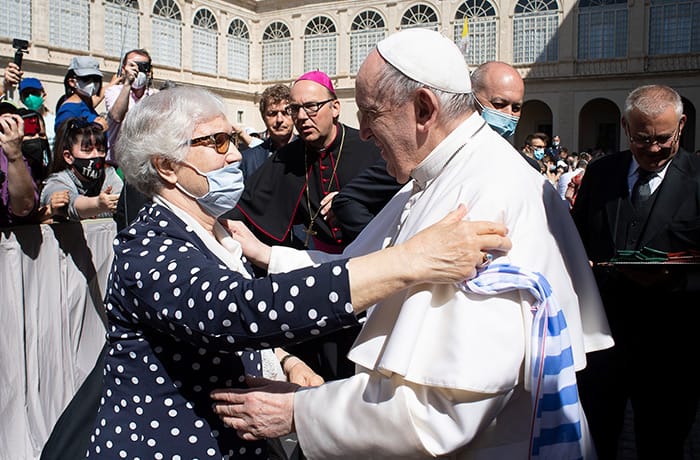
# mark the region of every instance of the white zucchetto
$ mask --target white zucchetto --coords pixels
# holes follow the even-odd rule
[[[381,57],[409,78],[433,88],[447,92],[460,94],[471,93],[470,73],[464,57],[455,43],[440,33],[422,28],[414,28],[400,31],[380,41],[377,45],[377,50]]]

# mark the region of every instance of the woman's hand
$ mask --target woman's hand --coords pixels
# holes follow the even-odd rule
[[[243,253],[251,262],[261,268],[266,269],[269,263],[271,250],[270,246],[263,243],[253,234],[243,222],[231,220],[221,220],[221,224],[231,233],[232,238],[240,243]]]
[[[289,382],[305,387],[310,386],[317,386],[321,385],[325,382],[322,377],[314,372],[307,364],[298,357],[289,355],[291,356],[285,360],[283,370]]]
[[[486,255],[495,252],[502,256],[511,249],[512,243],[506,235],[508,230],[503,224],[487,221],[469,221],[463,220],[467,212],[465,205],[461,205],[440,221],[418,233],[397,247],[402,250],[406,263],[415,271],[422,281],[432,283],[451,283],[473,278],[477,273],[477,269],[484,263]]]

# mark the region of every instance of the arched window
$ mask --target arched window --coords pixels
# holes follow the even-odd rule
[[[519,0],[515,7],[515,11],[513,27],[513,51],[515,64],[528,64],[538,62],[549,62],[558,60],[558,5],[556,0]]]
[[[213,13],[209,9],[201,8],[195,14],[193,20],[192,66],[193,71],[213,74],[217,74],[218,37],[217,35],[218,27],[216,19]]]
[[[11,37],[29,40],[31,39],[31,23],[32,19],[31,8],[31,0],[0,0],[0,11],[3,11],[0,15],[0,36]]]
[[[265,30],[263,34],[262,45],[262,79],[265,81],[286,79],[290,77],[291,71],[291,36],[289,28],[283,22],[272,22]]]
[[[137,0],[106,0],[105,5],[105,50],[108,55],[120,57],[126,52],[135,49],[139,48],[139,6]]]
[[[82,0],[49,0],[49,10],[51,13],[49,16],[49,38],[52,46],[89,51],[89,2]]]
[[[227,77],[244,80],[249,80],[250,42],[249,29],[243,20],[235,17],[230,23],[227,34]]]
[[[181,11],[177,4],[172,0],[156,0],[153,11],[152,30],[152,35],[153,59],[155,63],[181,68],[181,46],[182,24]]]
[[[351,52],[350,73],[356,74],[362,62],[377,43],[385,37],[386,33],[386,27],[384,19],[380,14],[374,11],[368,10],[359,13],[354,19],[351,26],[350,40]]]
[[[589,60],[611,58],[622,58],[627,56],[628,15],[627,0],[580,0],[579,5],[578,28],[578,60]]]
[[[401,19],[401,29],[420,27],[426,28],[437,31],[438,29],[438,17],[436,12],[431,6],[424,4],[416,4],[404,12]]]
[[[649,55],[660,55],[690,53],[700,53],[700,31],[698,27],[700,23],[700,0],[652,0],[649,15]]]
[[[336,42],[337,38],[335,25],[331,19],[325,16],[317,16],[309,21],[306,26],[304,34],[304,71],[320,70],[330,75],[336,75]]]
[[[496,59],[497,43],[496,10],[489,0],[467,0],[458,7],[453,26],[455,43],[461,44],[464,27],[467,26],[467,34],[464,40],[465,46],[461,46],[468,64],[472,66],[478,66],[484,62]]]

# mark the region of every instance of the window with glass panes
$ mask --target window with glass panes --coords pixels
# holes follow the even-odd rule
[[[579,4],[578,27],[578,59],[585,60],[620,58],[627,57],[627,43],[628,13],[627,0],[580,0]]]
[[[378,41],[382,40],[386,35],[386,28],[384,18],[377,12],[369,10],[361,12],[354,18],[351,26],[350,41],[351,52],[350,73],[356,74],[360,66],[369,53],[374,47]]]
[[[700,53],[700,0],[683,1],[669,0],[652,0],[649,13],[649,55],[659,55],[693,53]]]
[[[304,36],[304,71],[320,70],[329,75],[336,75],[336,42],[337,38],[335,25],[331,19],[325,16],[319,16],[310,20],[306,26]]]
[[[215,74],[217,73],[218,27],[216,19],[211,11],[203,8],[197,11],[194,16],[193,24],[192,63],[193,71]]]
[[[234,18],[229,25],[227,36],[227,77],[232,78],[245,80],[249,80],[250,41],[249,30],[244,21],[238,18]]]
[[[136,0],[106,0],[105,7],[105,50],[107,55],[120,57],[127,51],[139,48],[139,7]]]
[[[88,51],[89,49],[89,2],[82,0],[50,0],[49,4],[49,8],[51,12],[49,16],[49,36],[52,46]]]
[[[406,10],[402,16],[400,24],[402,29],[417,27],[422,27],[437,31],[438,29],[438,17],[436,12],[431,6],[424,4],[416,4]]]
[[[467,0],[458,7],[453,26],[455,43],[461,44],[463,31],[466,19],[468,33],[465,40],[465,46],[461,47],[468,64],[474,66],[496,59],[497,45],[496,10],[489,0]]]
[[[172,0],[157,0],[154,6],[152,24],[152,51],[153,61],[158,64],[181,68],[181,39],[182,31],[181,14],[179,6]]]
[[[289,78],[291,73],[291,36],[289,28],[282,22],[276,21],[267,26],[263,34],[262,45],[262,77],[264,81],[279,80]]]
[[[515,64],[525,64],[539,62],[550,62],[558,60],[558,6],[555,0],[519,0],[515,8],[513,24],[513,52]]]
[[[0,36],[23,39],[28,41],[31,40],[31,21],[32,17],[31,10],[31,0],[0,0],[0,10],[3,14],[0,14]]]

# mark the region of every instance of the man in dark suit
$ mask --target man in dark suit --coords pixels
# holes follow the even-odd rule
[[[626,100],[621,124],[630,142],[630,150],[603,157],[590,164],[583,179],[572,214],[594,269],[616,345],[612,349],[588,354],[588,367],[579,374],[579,390],[600,459],[615,458],[627,401],[632,403],[638,459],[682,459],[684,442],[693,423],[700,393],[700,381],[695,377],[699,339],[698,326],[700,307],[698,292],[700,277],[698,265],[662,264],[606,265],[621,250],[640,250],[645,247],[667,252],[676,252],[700,249],[700,159],[679,148],[679,139],[686,121],[680,96],[670,87],[650,84],[633,90]]]

